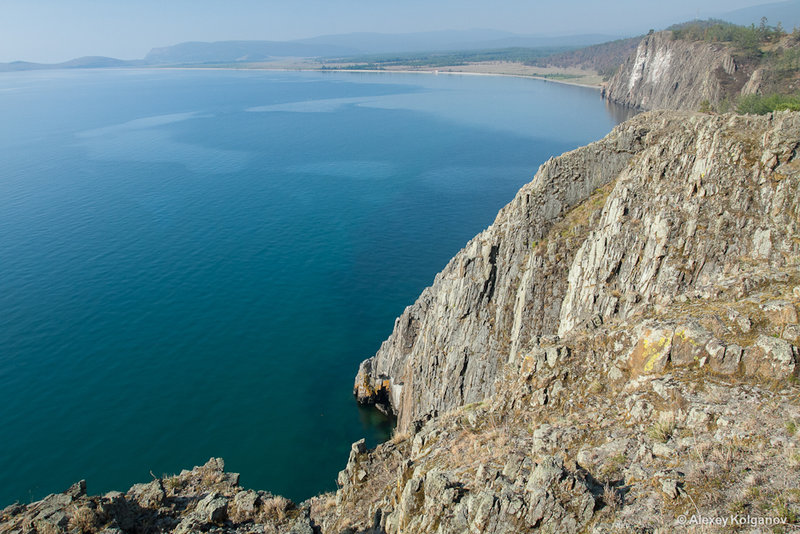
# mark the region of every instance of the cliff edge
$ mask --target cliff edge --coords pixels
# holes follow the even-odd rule
[[[493,532],[605,533],[699,531],[721,528],[785,532],[800,518],[800,318],[800,112],[750,116],[658,111],[640,115],[616,127],[605,139],[548,161],[487,229],[470,241],[398,319],[391,337],[359,369],[354,388],[359,399],[397,413],[399,424],[393,439],[371,450],[356,442],[338,479],[339,490],[296,504],[272,494],[240,488],[237,475],[225,473],[220,460],[120,492],[89,498],[83,484],[29,505],[11,505],[0,512],[0,532],[246,532],[382,534]]]
[[[706,29],[706,36],[701,25],[689,26],[689,30],[662,31],[649,34],[640,41],[634,53],[628,57],[603,89],[603,96],[608,100],[641,110],[669,109],[694,111],[703,108],[727,111],[746,95],[792,94],[800,90],[799,49],[800,33],[787,34],[766,27],[759,29],[717,25]],[[739,40],[719,41],[710,32],[716,28],[722,35],[726,30]]]
[[[793,165],[799,134],[797,114],[785,114],[766,119],[749,116],[717,116],[675,112],[658,112],[641,115],[615,128],[605,139],[548,161],[488,228],[467,244],[436,277],[432,286],[396,320],[394,331],[374,356],[361,364],[353,389],[362,403],[382,403],[397,414],[399,431],[407,431],[422,420],[493,395],[505,364],[513,363],[542,337],[555,339],[583,326],[606,324],[667,306],[677,297],[712,292],[713,285],[746,272],[743,257],[759,263],[759,269],[781,267],[794,262],[797,254],[797,185],[792,179],[773,181],[766,176],[783,176]]]
[[[731,49],[725,45],[674,39],[672,31],[660,31],[644,37],[633,54],[625,61],[602,92],[606,98],[617,103],[644,110],[663,109],[698,110],[703,101],[714,103],[739,94],[744,90],[745,94],[754,92],[756,81],[753,76],[757,69],[753,62],[735,59]]]

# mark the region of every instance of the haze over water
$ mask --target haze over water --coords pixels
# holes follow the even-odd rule
[[[595,90],[515,78],[401,74],[124,70],[116,71],[55,71],[0,75],[0,441],[0,505],[39,498],[85,477],[90,493],[127,489],[131,484],[204,463],[211,455],[225,458],[227,470],[241,472],[243,485],[301,499],[335,487],[336,473],[344,467],[350,443],[366,436],[370,446],[385,438],[391,427],[373,412],[357,409],[350,390],[359,361],[375,353],[397,317],[467,241],[486,226],[546,159],[604,136],[622,115],[605,104]]]

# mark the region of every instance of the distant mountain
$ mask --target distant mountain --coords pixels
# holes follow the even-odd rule
[[[145,58],[145,62],[151,65],[252,62],[263,61],[278,57],[345,57],[369,54],[490,49],[488,48],[585,46],[612,40],[614,36],[602,35],[582,35],[555,37],[544,37],[528,36],[493,30],[453,30],[451,31],[423,32],[402,34],[358,33],[322,36],[292,41],[247,41],[187,42],[165,47],[153,49]]]
[[[393,34],[370,33],[366,32],[334,35],[327,35],[294,41],[298,43],[313,44],[323,46],[338,46],[353,49],[363,54],[402,53],[409,52],[450,51],[492,49],[490,48],[585,46],[601,43],[619,38],[618,36],[594,34],[550,37],[523,35],[495,30],[475,29],[473,30],[455,30]]]
[[[222,63],[264,61],[276,57],[319,57],[343,55],[351,55],[360,51],[335,44],[270,41],[221,41],[219,42],[187,42],[165,47],[152,49],[144,58],[145,62],[152,65],[175,64]]]
[[[411,33],[401,34],[357,33],[322,36],[291,41],[245,41],[189,42],[152,49],[143,60],[128,61],[105,57],[84,57],[57,64],[47,64],[24,62],[0,63],[0,71],[10,71],[79,68],[91,68],[236,63],[267,61],[279,57],[306,57],[337,58],[373,54],[443,51],[463,51],[514,48],[546,48],[583,47],[614,40],[619,36],[595,34],[549,37],[523,35],[494,30],[477,29]]]
[[[751,24],[759,24],[761,17],[767,17],[769,25],[776,25],[779,21],[785,29],[790,32],[796,27],[800,28],[800,0],[790,0],[788,1],[763,4],[731,11],[717,16],[723,20],[737,24],[748,26]]]
[[[86,56],[55,64],[47,64],[21,61],[17,61],[8,63],[0,63],[0,72],[19,71],[35,70],[58,69],[97,68],[129,67],[134,66],[138,66],[143,63],[139,60],[130,61],[107,57],[99,56]]]

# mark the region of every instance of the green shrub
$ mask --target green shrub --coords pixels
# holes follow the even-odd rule
[[[800,95],[791,95],[771,94],[769,95],[745,95],[739,99],[736,110],[741,114],[755,114],[762,115],[774,111],[781,111],[785,110],[800,111]]]

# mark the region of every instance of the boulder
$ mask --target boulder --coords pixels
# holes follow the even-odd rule
[[[786,341],[772,336],[761,335],[754,344],[745,350],[742,359],[746,375],[751,376],[759,376],[770,379],[784,379],[797,374],[797,360],[794,347]]]
[[[705,345],[710,342],[712,338],[711,334],[699,325],[695,323],[690,323],[676,328],[672,341],[672,348],[670,356],[671,363],[676,366],[684,366],[694,364],[699,364],[704,358],[708,358],[709,355]]]
[[[781,326],[798,323],[798,316],[796,308],[793,303],[783,300],[773,300],[761,305],[761,308],[767,318],[771,323]]]
[[[659,373],[663,371],[669,361],[670,354],[672,349],[672,342],[674,331],[671,329],[654,327],[656,328],[644,328],[638,341],[629,355],[628,360],[631,371],[634,375]]]
[[[204,523],[221,523],[227,518],[228,508],[228,499],[217,492],[212,492],[200,501],[198,503],[193,513],[193,516]]]
[[[126,496],[127,500],[137,503],[140,507],[153,509],[158,508],[165,503],[166,497],[166,493],[162,484],[161,480],[155,480],[146,484],[137,484],[131,487]]]

